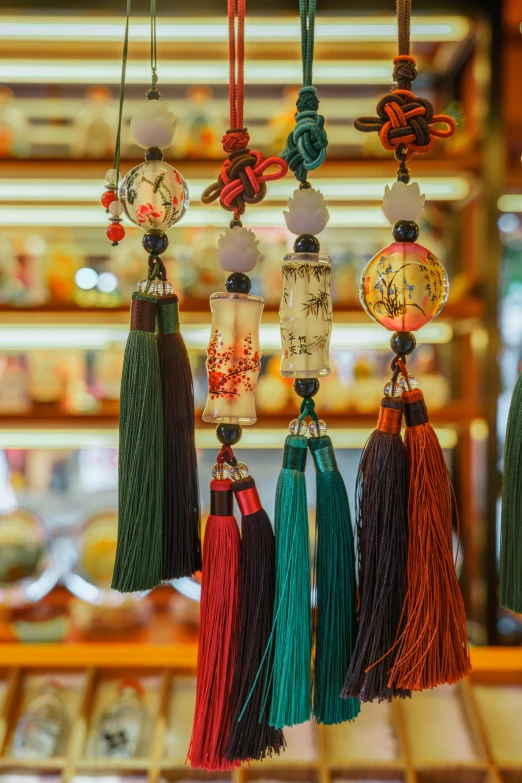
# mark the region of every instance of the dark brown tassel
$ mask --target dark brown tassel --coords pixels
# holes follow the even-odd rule
[[[404,406],[402,399],[384,397],[382,401],[377,429],[371,434],[361,457],[357,479],[356,509],[359,555],[360,621],[355,647],[342,692],[343,697],[357,697],[363,701],[390,700],[395,697],[407,697],[411,693],[406,689],[388,686],[389,671],[394,662],[396,651],[393,645],[404,624],[401,620],[405,594],[408,537],[407,514],[408,480],[405,451],[401,435],[401,425]]]
[[[407,427],[405,441],[409,479],[408,518],[409,532],[407,578],[408,584],[405,606],[405,628],[397,637],[397,656],[390,675],[390,687],[418,690],[434,687],[442,683],[453,684],[471,672],[464,605],[456,575],[452,541],[452,513],[454,506],[454,494],[450,477],[438,439],[429,421],[423,395],[419,388],[403,393]]]
[[[188,354],[179,328],[178,297],[174,295],[157,298],[157,314],[159,337],[159,352],[164,424],[165,470],[163,517],[163,545],[162,578],[168,580],[192,575],[201,569],[200,514],[199,491],[195,442],[195,428],[193,382]]]
[[[267,672],[273,653],[273,645],[268,646],[272,625],[275,589],[275,539],[271,523],[261,504],[253,477],[248,477],[233,482],[234,493],[242,515],[241,574],[241,621],[238,652],[231,694],[231,701],[234,712],[226,753],[228,761],[259,760],[285,749],[285,742],[282,730],[269,726],[268,715],[270,706],[271,688],[266,681]]]

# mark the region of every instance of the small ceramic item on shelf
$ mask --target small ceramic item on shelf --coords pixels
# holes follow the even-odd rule
[[[144,728],[144,711],[142,699],[143,693],[140,683],[133,681],[122,681],[119,686],[119,692],[116,698],[107,705],[100,718],[97,729],[97,757],[102,758],[133,758],[138,754],[140,742]]]
[[[26,705],[17,724],[12,742],[11,753],[14,757],[24,759],[46,759],[54,756],[61,736],[66,727],[68,718],[59,689],[54,683],[50,682],[43,686],[41,692]]]

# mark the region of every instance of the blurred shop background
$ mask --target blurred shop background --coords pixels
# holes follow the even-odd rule
[[[127,643],[193,644],[197,638],[198,608],[191,583],[124,598],[109,591],[117,524],[117,431],[119,384],[128,323],[129,298],[145,268],[140,229],[128,225],[126,242],[113,249],[105,238],[106,216],[99,200],[113,155],[119,88],[124,2],[3,2],[0,13],[0,643],[0,666],[10,667],[1,650],[14,642],[50,644],[48,656],[32,661],[22,653],[15,666],[72,666],[64,645],[107,643],[106,652],[76,663],[87,671],[59,684],[74,709],[99,716],[104,700],[118,691],[115,675],[100,675],[116,656],[127,666],[142,665]],[[469,637],[473,646],[522,644],[522,619],[497,607],[497,569],[503,439],[512,388],[522,363],[522,35],[522,1],[414,0],[413,47],[419,67],[418,91],[458,120],[459,134],[412,164],[412,174],[427,197],[421,240],[443,261],[451,277],[450,301],[439,318],[421,330],[411,368],[424,392],[453,477],[460,511],[459,574],[467,608]],[[389,87],[395,40],[394,2],[320,0],[314,74],[329,132],[328,162],[312,177],[328,201],[331,219],[321,241],[333,258],[334,321],[331,377],[321,383],[320,410],[329,427],[352,499],[360,451],[373,428],[390,360],[389,335],[363,313],[358,302],[358,279],[365,262],[390,241],[390,230],[380,208],[384,186],[394,179],[395,164],[372,136],[355,132],[353,118],[373,113],[377,100]],[[216,450],[213,427],[200,421],[206,397],[205,351],[209,332],[208,296],[224,286],[214,249],[219,229],[227,225],[226,213],[200,203],[201,192],[215,177],[222,155],[220,140],[228,121],[225,2],[199,0],[190,6],[158,1],[158,67],[161,95],[178,117],[178,131],[166,158],[179,168],[190,188],[191,207],[173,232],[165,263],[179,297],[184,333],[194,372],[202,504],[208,514],[208,481]],[[263,357],[257,396],[258,424],[244,432],[240,457],[249,465],[270,513],[284,435],[297,410],[291,382],[280,378],[278,316],[281,258],[293,245],[281,212],[295,185],[290,177],[272,184],[264,202],[249,214],[263,251],[252,290],[267,300],[261,334]],[[248,1],[245,117],[255,145],[264,155],[279,153],[292,126],[300,69],[297,0]],[[424,771],[408,738],[408,721],[422,725],[421,708],[393,717],[396,735],[379,734],[380,719],[370,709],[353,747],[382,748],[382,780],[437,781],[442,778]],[[147,3],[134,1],[120,166],[123,174],[143,159],[131,136],[128,124],[147,87],[149,44]],[[452,759],[468,771],[447,781],[521,780],[522,756],[513,768],[508,750],[503,771],[494,770],[480,716],[473,715],[471,736],[453,726],[445,741],[461,748]],[[294,740],[295,756],[312,771],[303,780],[359,779],[348,764],[338,775],[328,753],[341,759],[335,736],[307,727]],[[30,679],[6,679],[5,691],[13,700],[0,716],[0,738],[5,756],[15,740],[14,715],[43,685],[38,672]],[[492,716],[492,689],[469,694],[444,692],[428,704],[431,717],[452,715],[454,701]],[[183,684],[154,671],[145,690],[152,710],[166,716],[172,688],[180,689],[178,705],[188,704]],[[180,705],[178,718],[162,727],[177,763],[147,766],[149,779],[184,777],[177,769],[185,750],[171,726],[188,724]],[[84,771],[97,768],[87,738],[95,718],[83,725]],[[497,716],[490,721],[500,743],[507,740]],[[59,757],[64,779],[72,774],[65,750]],[[440,744],[418,757],[433,760],[442,752]],[[181,655],[171,666],[194,666]],[[316,502],[311,474],[308,498]],[[146,699],[136,691],[128,700]]]

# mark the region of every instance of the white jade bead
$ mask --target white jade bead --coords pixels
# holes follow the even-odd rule
[[[108,185],[116,186],[117,180],[117,170],[115,169],[110,169],[106,171],[105,176],[106,181]]]
[[[283,212],[287,227],[294,235],[308,234],[317,235],[326,227],[329,219],[329,214],[324,197],[321,192],[313,188],[304,188],[306,189],[294,190],[293,197],[288,200],[288,206],[289,212]]]
[[[144,149],[155,147],[162,149],[169,147],[172,143],[175,131],[176,121],[174,114],[170,112],[167,104],[158,100],[151,100],[143,104],[133,116],[130,125],[131,132],[137,144]]]
[[[233,272],[241,272],[246,273],[254,269],[260,257],[260,253],[258,249],[258,241],[252,231],[244,227],[235,226],[237,227],[227,229],[224,234],[220,235],[218,242],[217,255],[219,265],[224,271]]]
[[[108,209],[110,214],[114,216],[120,216],[122,213],[124,208],[122,203],[120,201],[116,200],[109,205]]]
[[[403,182],[397,181],[390,187],[386,184],[382,207],[383,212],[388,221],[391,225],[395,225],[398,221],[403,220],[418,222],[424,212],[425,195],[420,193],[418,182],[413,182],[409,184]]]

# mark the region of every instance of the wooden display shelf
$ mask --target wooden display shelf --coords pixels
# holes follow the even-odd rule
[[[513,758],[501,750],[478,690],[497,687],[499,673],[505,688],[518,683],[522,674],[522,649],[486,648],[471,650],[474,670],[470,677],[457,685],[413,695],[412,700],[362,706],[362,715],[352,724],[328,727],[312,723],[286,732],[292,739],[285,755],[243,766],[231,773],[205,773],[185,766],[192,711],[197,647],[195,643],[162,645],[120,644],[0,645],[0,667],[5,685],[0,713],[0,770],[8,772],[60,772],[65,783],[79,773],[134,775],[141,773],[148,783],[158,783],[161,776],[168,781],[189,780],[228,780],[239,783],[269,778],[278,781],[310,781],[314,783],[332,783],[337,780],[402,781],[406,783],[514,783],[522,778],[522,760],[517,746],[513,751]],[[152,730],[139,758],[126,759],[97,759],[88,754],[89,738],[105,705],[114,697],[119,679],[131,677],[140,681],[145,690],[143,700],[149,711]],[[12,759],[8,754],[16,722],[30,697],[48,676],[61,683],[63,700],[70,717],[70,727],[62,754],[53,759]],[[390,745],[387,759],[378,754],[369,741],[359,744],[366,731],[372,731],[376,721],[385,726]],[[464,732],[463,745],[446,753],[447,722]],[[426,748],[426,731],[428,724],[433,733]],[[440,758],[434,752],[434,737],[440,745]],[[452,705],[448,714],[444,705]]]

